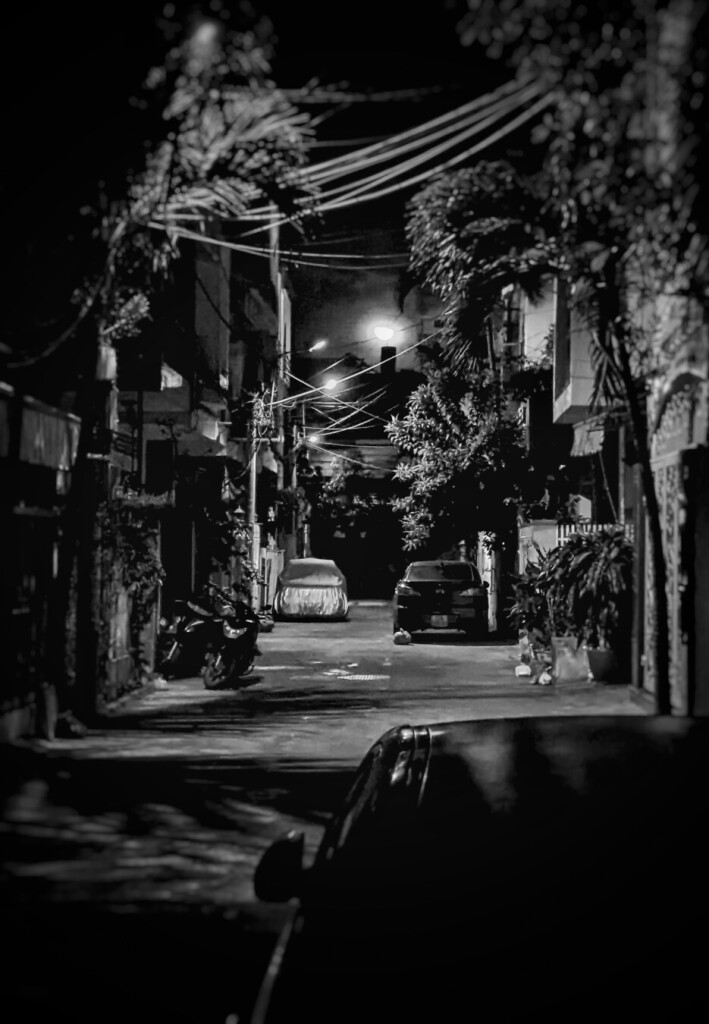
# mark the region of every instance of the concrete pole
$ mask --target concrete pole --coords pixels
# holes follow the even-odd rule
[[[257,436],[256,423],[252,417],[250,432],[251,441],[250,446],[248,520],[250,535],[250,556],[254,567],[258,569],[260,553],[260,541],[257,520],[257,462],[259,441]],[[258,584],[253,580],[251,587],[251,595],[253,606],[258,609]]]

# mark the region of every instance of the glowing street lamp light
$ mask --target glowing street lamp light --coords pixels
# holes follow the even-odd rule
[[[384,341],[390,340],[394,336],[394,331],[392,328],[382,325],[374,326],[374,333],[377,339]]]
[[[318,434],[308,435],[307,441],[312,444],[317,444],[320,442],[320,438]]]
[[[327,346],[328,340],[322,339],[317,341],[312,345],[308,348],[308,352],[311,352],[319,350]]]
[[[330,378],[324,382],[323,387],[324,390],[330,391],[334,390],[337,386],[338,382],[335,378]]]

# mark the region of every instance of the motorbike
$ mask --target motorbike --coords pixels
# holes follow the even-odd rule
[[[157,670],[166,678],[183,678],[200,675],[206,655],[205,634],[199,627],[203,622],[208,622],[213,618],[214,612],[206,607],[206,602],[198,603],[193,600],[179,599],[174,602],[171,616],[161,618],[158,639],[158,647]]]
[[[244,601],[210,582],[206,587],[211,601],[178,600],[175,604],[172,620],[162,620],[159,644],[163,651],[157,667],[165,678],[176,678],[201,675],[206,689],[232,686],[253,670],[254,660],[259,653],[256,640],[259,630],[259,617]]]
[[[260,623],[257,613],[243,600],[226,592],[213,584],[209,584],[215,595],[216,612],[206,631],[206,653],[201,673],[205,689],[233,688],[239,685],[239,680],[249,675],[253,670],[255,658],[260,652],[257,643]]]

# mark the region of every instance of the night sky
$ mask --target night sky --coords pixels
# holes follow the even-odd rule
[[[5,18],[6,38],[16,54],[15,61],[4,61],[5,126],[8,156],[2,166],[3,189],[16,211],[19,203],[29,220],[49,203],[64,201],[79,182],[118,171],[140,144],[141,122],[129,99],[139,93],[145,73],[160,57],[166,44],[164,33],[193,8],[193,4],[130,0],[119,4],[83,3],[19,8]],[[323,139],[398,130],[442,109],[447,109],[510,76],[461,48],[455,30],[462,0],[455,11],[443,0],[420,0],[415,4],[392,0],[360,0],[356,3],[268,3],[232,4],[232,23],[240,6],[267,14],[273,23],[276,54],[273,64],[275,81],[285,87],[298,87],[315,78],[324,84],[345,84],[351,88],[380,90],[418,88],[441,90],[423,102],[361,105],[335,116],[322,126]]]

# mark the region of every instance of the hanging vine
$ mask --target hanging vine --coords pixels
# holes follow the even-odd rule
[[[139,633],[147,624],[154,609],[159,587],[165,575],[159,554],[158,533],[158,503],[147,497],[102,503],[98,516],[104,567],[116,584],[124,589],[131,601],[131,623],[134,633]]]

